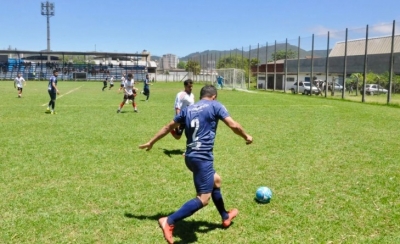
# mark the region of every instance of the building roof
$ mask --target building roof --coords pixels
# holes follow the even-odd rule
[[[368,38],[367,49],[368,47],[368,55],[379,54],[390,54],[391,50],[392,36],[386,36],[384,37]],[[347,56],[365,55],[365,43],[366,43],[365,39],[359,39],[355,40],[349,40],[347,43]],[[343,57],[345,53],[345,42],[337,42],[331,51],[328,57]],[[400,53],[400,36],[395,36],[394,41],[394,53]]]

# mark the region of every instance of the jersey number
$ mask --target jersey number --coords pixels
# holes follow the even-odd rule
[[[197,118],[190,121],[192,122],[190,124],[191,128],[195,128],[194,129],[192,136],[192,144],[191,142],[188,146],[193,148],[194,149],[199,149],[200,145],[201,147],[201,142],[196,141],[198,140],[198,138],[197,134],[200,124],[199,126],[199,121]]]

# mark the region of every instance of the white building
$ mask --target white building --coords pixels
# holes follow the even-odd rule
[[[179,60],[176,55],[172,54],[164,54],[160,59],[159,65],[158,69],[167,70],[172,69],[176,69],[179,62]]]

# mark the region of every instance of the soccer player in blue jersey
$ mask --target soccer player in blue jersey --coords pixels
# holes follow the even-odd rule
[[[150,94],[150,90],[149,85],[150,87],[150,81],[149,76],[150,75],[146,74],[146,77],[144,81],[144,88],[142,93],[146,96],[146,101],[148,101]]]
[[[54,70],[52,75],[49,80],[48,87],[48,91],[50,98],[50,99],[46,112],[49,113],[50,113],[51,110],[51,114],[56,114],[55,110],[56,95],[59,94],[59,91],[57,87],[57,81],[58,71],[56,70]]]
[[[105,88],[107,88],[108,77],[109,79],[108,74],[105,78],[105,80],[103,82],[103,86],[102,90],[103,92]]]
[[[208,204],[211,197],[222,219],[222,227],[229,227],[233,218],[237,216],[238,210],[234,209],[226,211],[220,189],[221,185],[221,178],[215,171],[213,165],[213,150],[218,121],[221,120],[236,134],[242,137],[246,142],[246,144],[251,144],[253,140],[252,136],[246,133],[240,124],[231,118],[228,112],[224,106],[216,100],[217,96],[217,89],[211,85],[205,85],[200,92],[200,101],[190,106],[185,108],[170,122],[161,128],[152,139],[138,148],[142,149],[150,150],[156,142],[176,128],[181,124],[185,124],[185,135],[187,139],[187,145],[185,157],[185,162],[187,167],[192,173],[197,195],[198,196],[188,201],[178,210],[169,216],[160,218],[158,221],[164,236],[168,243],[173,243],[173,230],[176,222],[190,216]]]

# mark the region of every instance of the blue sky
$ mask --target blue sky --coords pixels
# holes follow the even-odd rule
[[[54,0],[55,8],[55,16],[50,18],[51,40],[51,49],[55,51],[87,51],[116,52],[140,52],[145,49],[158,56],[169,53],[182,57],[194,52],[201,52],[207,50],[215,50],[248,49],[249,45],[254,46],[282,42],[287,38],[296,45],[298,37],[308,39],[314,34],[322,40],[328,31],[339,40],[344,39],[344,32],[347,27],[350,31],[349,39],[365,37],[365,27],[369,24],[371,36],[390,35],[392,22],[396,19],[396,25],[400,27],[400,0],[390,0],[369,1],[361,0],[317,0],[283,0],[279,1],[259,0],[234,1],[224,0],[204,0],[200,1],[188,0],[99,0],[95,1],[81,0]],[[47,32],[46,17],[41,15],[41,1],[31,0],[0,0],[0,20],[1,26],[0,49],[15,48],[22,50],[43,50],[47,48]]]

